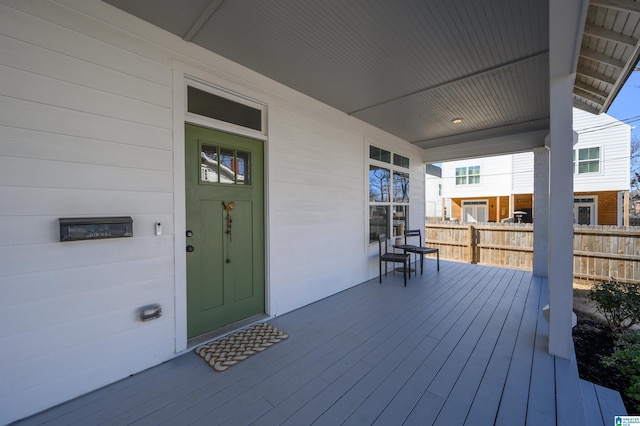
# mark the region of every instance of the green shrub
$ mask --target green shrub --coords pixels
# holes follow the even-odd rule
[[[602,362],[605,366],[615,368],[622,374],[629,377],[630,381],[630,385],[626,391],[626,395],[636,401],[636,409],[640,407],[640,333],[634,331],[625,333],[619,334],[615,344],[615,349],[612,355],[603,358]]]
[[[597,310],[604,316],[611,331],[615,333],[619,333],[624,331],[635,325],[640,323],[640,291],[637,285],[621,283],[613,281],[597,283],[588,295],[589,298],[597,303]]]

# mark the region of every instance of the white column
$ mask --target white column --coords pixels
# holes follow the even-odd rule
[[[549,290],[549,353],[569,360],[572,355],[572,345],[573,267],[573,176],[572,157],[574,133],[572,129],[572,103],[573,77],[569,75],[551,76],[550,88],[549,183],[550,181],[548,250],[549,272],[548,280]]]
[[[533,275],[541,277],[548,278],[549,274],[549,264],[548,260],[549,254],[549,216],[550,212],[549,207],[549,151],[547,146],[533,149],[534,155],[534,190],[533,199],[534,209],[533,213],[534,233],[533,262]]]

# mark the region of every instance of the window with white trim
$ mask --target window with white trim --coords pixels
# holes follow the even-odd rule
[[[389,236],[400,236],[404,234],[408,221],[410,190],[409,158],[391,152],[371,145],[369,159],[369,242],[376,242],[381,234]]]
[[[573,151],[574,174],[600,173],[600,147],[591,147],[587,148],[581,148]]]
[[[456,185],[479,184],[480,182],[480,165],[475,166],[461,167],[456,168],[455,173],[456,181],[455,179]]]
[[[228,131],[242,135],[261,138],[262,135],[266,135],[266,119],[267,107],[263,104],[240,95],[229,92],[188,78],[185,88],[186,114],[185,118],[190,123],[209,126],[211,125],[219,130]]]

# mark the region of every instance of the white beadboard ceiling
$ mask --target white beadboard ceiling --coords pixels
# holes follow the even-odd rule
[[[310,96],[425,149],[549,129],[549,0],[514,1],[510,0],[273,0],[103,0],[114,6]],[[591,0],[578,66],[574,97],[574,105],[596,113],[606,111],[639,58],[640,0]],[[453,118],[463,118],[462,124],[452,124]]]

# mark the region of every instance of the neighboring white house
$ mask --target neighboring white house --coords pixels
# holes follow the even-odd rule
[[[574,129],[578,135],[578,141],[574,146],[574,222],[580,224],[624,226],[628,217],[628,206],[624,206],[629,194],[630,138],[631,126],[606,114],[595,115],[573,108]],[[442,164],[443,195],[446,205],[450,205],[450,218],[465,222],[501,221],[514,216],[514,212],[524,212],[515,216],[527,222],[533,220],[534,154],[530,152],[447,162]]]

